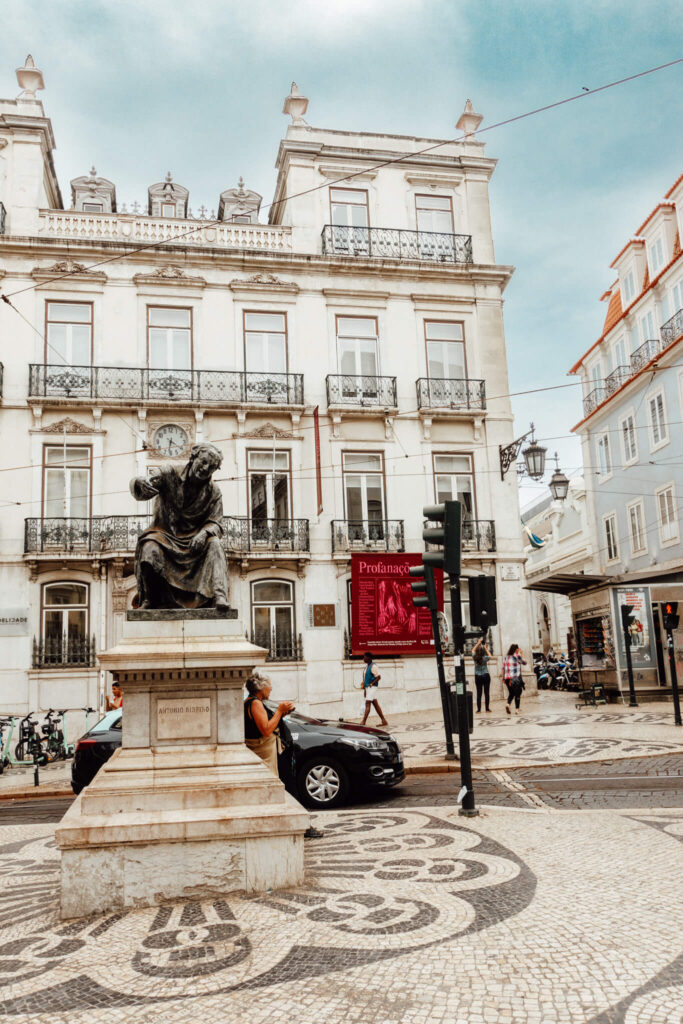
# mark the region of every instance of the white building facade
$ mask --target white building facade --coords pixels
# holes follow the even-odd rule
[[[3,365],[0,470],[4,482],[0,537],[1,710],[15,711],[96,705],[107,682],[97,666],[97,652],[116,642],[135,593],[132,556],[150,508],[133,500],[127,483],[168,459],[183,463],[193,442],[209,440],[223,451],[224,543],[230,571],[232,601],[248,634],[268,648],[275,696],[327,716],[360,714],[359,660],[350,656],[350,563],[354,552],[421,552],[422,505],[458,497],[465,507],[463,574],[495,574],[500,622],[492,637],[496,657],[511,641],[529,645],[516,480],[501,480],[498,447],[513,440],[503,322],[503,293],[514,268],[495,263],[487,186],[496,165],[475,135],[421,154],[438,140],[314,129],[302,120],[307,101],[293,88],[284,105],[292,120],[278,150],[277,183],[268,223],[259,222],[260,196],[241,183],[220,193],[217,219],[193,217],[189,191],[168,178],[149,188],[144,213],[118,206],[114,182],[93,172],[72,180],[70,204],[64,204],[52,163],[53,130],[31,88],[16,100],[0,100],[0,290],[12,303],[0,302],[0,359]],[[407,656],[382,662],[383,705],[387,713],[440,705],[433,659]],[[471,133],[482,121],[468,102],[457,128]]]

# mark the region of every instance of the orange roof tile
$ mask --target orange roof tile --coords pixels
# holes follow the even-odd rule
[[[641,293],[645,291],[649,286],[650,283],[649,268],[646,262],[644,276],[641,289]]]
[[[668,199],[683,179],[683,174],[681,174],[664,196]]]
[[[673,252],[673,257],[675,258],[681,253],[681,247],[680,234],[677,230],[674,241]]]
[[[609,303],[603,328],[603,335],[607,334],[612,327],[618,322],[621,317],[623,312],[621,300],[621,294],[620,290],[617,286],[612,292]]]

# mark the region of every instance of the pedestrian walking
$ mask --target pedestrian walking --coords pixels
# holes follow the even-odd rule
[[[373,657],[370,652],[366,652],[363,657],[364,662],[366,667],[363,676],[362,688],[364,692],[365,706],[365,713],[361,724],[365,726],[373,705],[381,720],[380,724],[385,726],[388,725],[380,706],[377,698],[378,692],[378,685],[381,677],[377,672],[373,661]]]
[[[477,713],[481,713],[482,695],[484,695],[485,711],[490,713],[490,674],[488,670],[488,665],[491,655],[482,638],[478,641],[473,650],[473,654],[477,707],[476,709]]]
[[[517,644],[512,643],[503,662],[503,678],[508,690],[506,709],[507,714],[511,714],[511,704],[514,698],[515,704],[515,713],[519,714],[521,694],[525,686],[522,676],[522,666],[527,664],[523,657],[523,653]]]

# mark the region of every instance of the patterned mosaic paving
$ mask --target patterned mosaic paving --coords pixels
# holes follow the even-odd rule
[[[190,902],[66,923],[57,918],[58,857],[49,825],[6,826],[0,833],[0,1019],[20,1024],[112,1022],[170,1024],[198,1020],[225,1024],[284,1020],[304,1024],[441,1024],[553,1021],[640,1024],[681,1020],[683,970],[680,909],[683,904],[681,873],[672,870],[683,836],[683,813],[546,812],[491,810],[467,822],[448,808],[412,810],[349,810],[324,816],[325,838],[307,844],[307,884],[301,888],[199,903]]]

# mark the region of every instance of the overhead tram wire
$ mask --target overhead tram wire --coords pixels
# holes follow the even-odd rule
[[[448,145],[452,145],[560,107],[683,63],[682,57],[624,77],[587,91],[582,91],[560,100],[544,105],[448,140],[442,140],[430,146],[383,161],[316,186],[288,195],[264,205],[263,210],[282,205],[289,201],[350,180],[374,170],[410,160]],[[128,251],[96,262],[85,268],[87,271],[171,242],[181,240],[199,231],[220,225],[223,221],[216,220],[205,222],[165,239],[163,243],[153,242],[142,245]],[[68,271],[48,280],[27,286],[8,293],[9,298],[68,278],[77,271]]]

